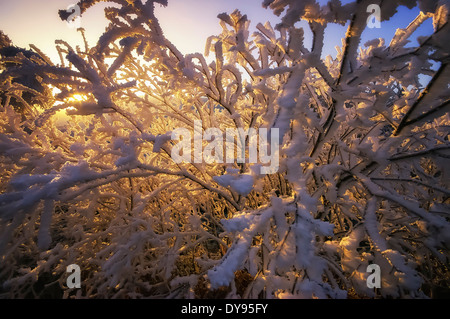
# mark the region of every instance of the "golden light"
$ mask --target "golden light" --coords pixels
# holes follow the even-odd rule
[[[77,109],[75,107],[71,106],[68,107],[63,110],[68,111],[74,111]]]
[[[83,102],[87,100],[87,98],[85,95],[79,94],[73,94],[72,96],[67,99],[69,103],[67,104],[70,104],[70,102],[78,104],[79,103]],[[76,110],[76,107],[72,106],[69,106],[63,109],[66,111],[72,111]]]
[[[68,101],[75,102],[79,102],[86,101],[86,96],[79,94],[76,94],[72,95],[69,99],[68,97]]]
[[[67,121],[71,118],[67,113],[67,111],[75,111],[78,109],[74,106],[70,104],[78,104],[82,102],[87,101],[87,97],[84,95],[80,94],[76,93],[78,94],[74,94],[68,98],[67,97],[66,103],[60,102],[62,101],[58,102],[55,106],[59,104],[62,107],[57,111],[55,112],[54,116],[56,119],[56,124],[61,126],[66,125]]]

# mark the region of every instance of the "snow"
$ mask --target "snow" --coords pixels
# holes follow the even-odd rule
[[[390,43],[381,37],[360,43],[367,20],[366,1],[327,1],[266,0],[262,4],[282,19],[275,29],[268,23],[257,23],[254,35],[248,17],[238,10],[217,16],[223,31],[208,39],[205,51],[215,53],[207,59],[200,53],[183,55],[165,36],[154,11],[154,4],[168,1],[129,1],[105,10],[109,26],[93,47],[73,48],[66,42],[56,40],[62,63],[58,66],[24,54],[1,58],[0,83],[0,253],[5,279],[2,292],[6,297],[45,296],[47,287],[37,291],[34,284],[51,272],[53,277],[64,276],[67,265],[76,264],[89,273],[82,283],[86,289],[63,292],[65,298],[197,298],[200,290],[229,286],[229,298],[345,298],[350,290],[359,297],[422,298],[430,296],[423,284],[436,284],[449,258],[448,248],[450,244],[448,164],[448,69],[444,63],[448,53],[448,1],[383,1],[381,18],[394,20],[400,4],[425,10],[408,27],[398,30]],[[183,139],[185,145],[176,144],[178,128],[187,134],[203,132],[259,132],[260,142],[268,142],[272,151],[259,147],[256,152],[226,162],[205,160],[200,151],[211,152],[213,143]],[[335,56],[322,57],[323,42],[333,23],[349,27]],[[381,289],[367,289],[367,265],[379,264],[382,276]],[[419,39],[419,46],[406,45],[428,19],[433,19],[434,33]],[[237,271],[244,277],[246,270],[253,278],[242,294],[234,279]],[[305,25],[312,29],[312,48],[305,48]],[[40,92],[29,86],[31,78],[47,89]],[[431,78],[425,90],[421,85],[423,74]],[[69,115],[62,122],[58,117],[64,108]],[[183,145],[183,156],[170,156]],[[99,1],[86,1],[84,11]],[[249,160],[259,153],[261,164]]]
[[[387,245],[385,241],[382,237],[378,228],[378,224],[376,215],[377,207],[377,202],[376,198],[371,198],[368,203],[366,212],[364,217],[364,223],[371,240],[375,243],[376,248],[383,252],[387,250]]]
[[[227,252],[223,259],[212,269],[208,271],[208,278],[211,283],[211,287],[215,289],[222,286],[227,286],[234,278],[234,274],[245,261],[252,243],[253,237],[257,232],[263,228],[273,215],[273,211],[271,208],[267,208],[258,215],[254,216],[254,223],[252,223],[251,227],[244,229],[242,233],[238,235],[237,239],[231,248]],[[222,221],[225,227],[229,229],[242,229],[243,219],[240,215],[236,220],[234,218],[226,221]]]
[[[227,174],[220,176],[214,176],[213,179],[219,184],[224,187],[230,187],[234,191],[243,196],[247,196],[253,189],[254,177],[250,174],[238,174]]]
[[[44,203],[44,207],[41,214],[40,225],[37,244],[41,250],[46,250],[49,248],[52,241],[50,230],[54,205],[52,200],[46,200]]]
[[[211,283],[211,288],[216,289],[222,286],[228,286],[234,278],[234,272],[240,268],[243,263],[251,243],[250,239],[240,239],[235,243],[233,247],[222,260],[221,264],[208,271],[208,277]]]

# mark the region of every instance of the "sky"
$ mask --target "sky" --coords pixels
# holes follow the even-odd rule
[[[179,48],[184,54],[198,52],[203,53],[207,37],[219,34],[221,30],[217,16],[221,12],[231,13],[234,9],[238,9],[252,21],[251,26],[253,31],[258,22],[264,23],[269,20],[274,27],[280,20],[268,9],[262,8],[262,0],[168,0],[168,6],[164,7],[157,4],[156,14],[167,38]],[[66,9],[70,4],[75,4],[77,0],[0,0],[0,28],[12,39],[14,44],[21,47],[29,48],[29,44],[34,44],[50,57],[57,64],[59,60],[54,43],[55,39],[63,39],[73,46],[82,44],[80,33],[70,27],[58,17],[58,9]],[[381,29],[366,29],[362,37],[361,45],[372,39],[382,37],[389,43],[397,28],[404,28],[416,17],[419,12],[417,8],[410,10],[405,7],[400,7],[398,14],[392,20],[381,22]],[[93,46],[106,27],[107,21],[102,12],[107,3],[101,3],[87,11],[81,18],[81,26],[86,29],[87,41]],[[341,45],[341,39],[345,36],[346,26],[332,25],[328,27],[325,38],[324,55],[336,55],[335,45]],[[414,35],[413,39],[420,35],[429,35],[432,31],[431,21],[427,21]],[[301,25],[305,26],[306,46],[311,42],[311,34],[305,23]],[[415,39],[411,45],[418,45]],[[351,1],[342,0],[343,4]],[[320,0],[322,4],[327,0]]]

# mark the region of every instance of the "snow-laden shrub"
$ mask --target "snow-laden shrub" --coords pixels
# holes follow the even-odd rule
[[[56,65],[35,47],[35,55],[2,56],[0,136],[0,280],[2,297],[60,297],[135,298],[146,297],[181,298],[205,295],[201,289],[223,290],[226,297],[263,298],[427,297],[448,284],[449,211],[449,59],[448,1],[384,1],[381,5],[382,21],[393,18],[398,5],[419,6],[421,13],[406,29],[398,29],[389,45],[379,38],[360,48],[361,36],[366,27],[368,6],[383,1],[365,0],[344,4],[336,0],[320,5],[314,0],[267,0],[262,4],[283,17],[281,25],[257,24],[255,33],[249,32],[250,21],[238,11],[219,15],[222,33],[207,40],[206,53],[214,61],[209,64],[201,53],[183,55],[165,36],[154,14],[155,3],[168,4],[163,0],[114,0],[115,6],[104,9],[110,25],[94,47],[74,48],[64,41],[56,41],[62,60]],[[261,175],[252,163],[176,163],[171,159],[172,131],[183,126],[194,134],[194,121],[201,121],[203,128],[280,129],[280,170],[275,174]],[[325,31],[330,24],[341,24],[348,28],[336,58],[322,58]],[[421,40],[418,47],[405,46],[416,29],[427,19],[433,19],[434,33]],[[77,263],[82,271],[82,289],[66,288],[66,266]],[[381,289],[367,289],[367,265],[374,263],[381,267],[382,282]],[[304,46],[304,31],[296,22],[306,20],[313,34],[312,48]],[[40,91],[23,81],[25,75],[43,85]],[[82,13],[100,0],[79,2]],[[432,76],[426,88],[421,86],[421,75]]]

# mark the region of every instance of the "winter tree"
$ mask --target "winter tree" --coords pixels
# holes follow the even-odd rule
[[[255,24],[257,32],[250,32],[250,22],[242,12],[222,13],[218,17],[223,32],[206,40],[206,53],[182,54],[165,36],[154,13],[155,4],[168,5],[166,0],[111,0],[114,5],[104,10],[110,25],[94,46],[74,47],[62,40],[55,41],[61,60],[52,61],[36,47],[26,52],[14,47],[7,37],[1,34],[0,113],[0,291],[2,297],[107,298],[285,298],[432,297],[449,286],[450,205],[449,80],[449,2],[435,0],[360,0],[343,5],[339,0],[321,1],[265,0],[262,5],[282,19],[280,25]],[[174,161],[171,154],[178,141],[171,135],[178,127],[200,136],[212,127],[223,133],[228,129],[279,129],[279,170],[273,174],[261,174],[261,164],[233,161]],[[420,13],[405,29],[398,29],[389,44],[383,38],[361,43],[362,32],[367,28],[369,5],[380,5],[382,22],[393,18],[399,6],[420,7]],[[335,24],[348,27],[336,57],[322,57],[326,27]],[[419,46],[406,46],[415,30],[430,18],[435,32],[419,39]],[[77,264],[82,272],[81,289],[66,287],[67,266]],[[381,288],[367,288],[368,265],[380,265]],[[305,31],[297,22],[305,20],[313,35],[311,48],[304,44]],[[101,0],[83,0],[78,3],[82,14]],[[212,139],[202,139],[200,150],[206,151]],[[423,74],[432,77],[426,86],[421,85]],[[249,139],[245,139],[245,155],[249,153]],[[67,19],[66,11],[60,11],[60,18]],[[79,29],[81,38],[90,30]]]

